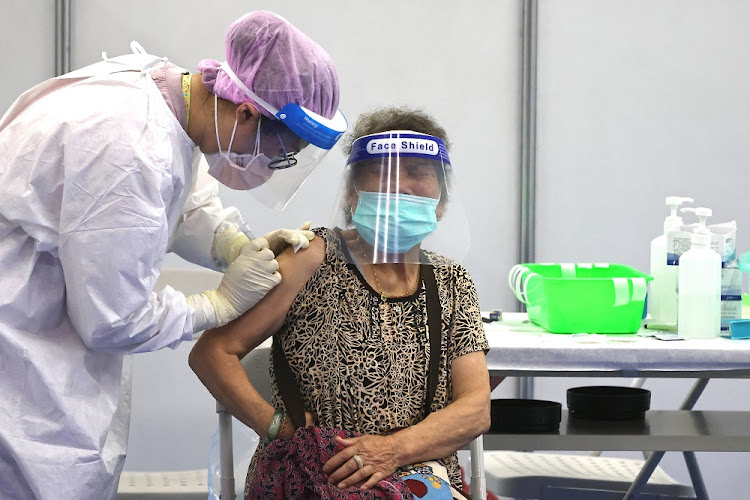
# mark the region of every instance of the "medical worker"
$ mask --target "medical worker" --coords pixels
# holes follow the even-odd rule
[[[266,11],[245,15],[229,27],[226,39],[226,62],[203,60],[194,76],[133,44],[135,54],[109,59],[40,84],[21,96],[0,121],[0,499],[114,499],[126,452],[130,414],[130,358],[124,355],[175,346],[198,332],[230,322],[252,306],[281,281],[272,249],[306,246],[312,234],[303,230],[280,230],[250,241],[243,233],[244,222],[235,208],[222,208],[215,182],[199,166],[204,153],[210,175],[234,189],[267,188],[265,201],[282,206],[347,127],[337,107],[339,98],[336,69],[325,51],[281,17]],[[219,288],[187,297],[170,287],[153,291],[165,255],[169,250],[194,263],[225,272]]]

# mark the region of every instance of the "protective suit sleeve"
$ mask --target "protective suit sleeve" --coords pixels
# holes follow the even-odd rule
[[[198,170],[184,207],[180,222],[173,236],[169,250],[188,261],[204,267],[223,272],[228,264],[217,257],[213,251],[215,236],[225,231],[231,229],[237,230],[238,226],[243,225],[243,220],[238,210],[233,207],[224,208],[218,196],[218,182],[208,174],[208,167],[202,154],[196,154],[193,168]]]
[[[166,347],[175,348],[182,340],[192,339],[194,310],[189,306],[183,294],[167,286],[157,293],[153,291],[169,241],[169,231],[166,207],[180,195],[174,191],[172,176],[165,158],[170,157],[163,144],[168,144],[168,137],[143,137],[142,127],[107,127],[107,123],[92,123],[90,128],[82,127],[69,137],[64,156],[65,179],[60,189],[64,193],[60,213],[60,235],[58,254],[64,273],[67,310],[71,321],[86,345],[93,350],[117,353],[131,353],[157,350]]]
[[[218,322],[216,310],[207,293],[202,293],[194,294],[186,297],[187,302],[195,310],[194,317],[193,327],[194,333],[193,339],[197,338],[197,335],[207,329],[218,326]]]

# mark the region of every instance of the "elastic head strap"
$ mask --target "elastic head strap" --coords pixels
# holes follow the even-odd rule
[[[249,97],[255,100],[256,103],[275,116],[280,111],[261,98],[246,86],[233,71],[226,62],[221,64],[220,69],[224,71],[237,86]]]

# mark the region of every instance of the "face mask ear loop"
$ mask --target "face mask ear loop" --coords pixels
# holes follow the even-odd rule
[[[356,193],[357,197],[357,204],[358,204],[361,198],[360,192],[355,183],[353,182],[352,181],[352,186],[354,189]],[[357,207],[353,208],[350,205],[350,213],[353,218],[354,215],[354,211],[355,213],[356,208]]]
[[[214,94],[215,100],[214,112],[215,128],[218,149],[220,154],[224,155],[221,149],[218,127],[218,114],[217,110],[218,106],[218,97]],[[236,130],[238,123],[236,118],[235,121],[230,140],[227,151],[225,156],[229,156],[235,135]]]
[[[233,140],[235,136],[235,134],[238,123],[236,118],[235,121],[229,145],[228,144],[227,157],[232,152],[231,147],[233,143]]]

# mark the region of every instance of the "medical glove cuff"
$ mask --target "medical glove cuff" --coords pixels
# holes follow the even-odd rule
[[[215,327],[220,327],[232,321],[238,317],[240,313],[221,292],[218,288],[204,291],[202,294],[210,303],[214,311],[216,324]]]
[[[226,269],[230,264],[236,260],[245,244],[249,243],[250,239],[233,225],[225,228],[220,228],[215,235],[213,244],[212,253],[217,266],[221,269]]]
[[[202,293],[191,295],[186,297],[188,305],[193,308],[194,312],[193,317],[193,333],[197,334],[205,330],[218,326],[217,317],[215,307],[207,295]]]

